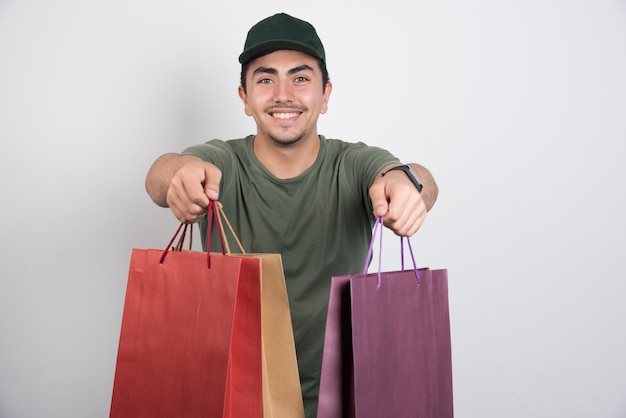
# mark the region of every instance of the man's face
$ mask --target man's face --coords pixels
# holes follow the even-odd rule
[[[325,113],[332,86],[328,83],[324,92],[321,70],[316,59],[309,55],[298,51],[281,50],[259,57],[250,63],[246,76],[246,93],[240,86],[239,94],[244,104],[246,114],[253,117],[257,125],[257,135],[283,145],[292,144],[304,139],[317,137],[317,122],[319,115]]]

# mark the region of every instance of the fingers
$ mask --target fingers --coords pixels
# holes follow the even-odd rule
[[[219,185],[221,178],[221,171],[216,167],[210,163],[194,161],[187,164],[182,165],[173,176],[167,194],[167,203],[173,213],[178,220],[185,223],[194,223],[199,221],[205,216],[210,200],[216,200],[219,196]]]
[[[388,211],[384,218],[384,225],[393,231],[396,235],[409,237],[415,234],[419,229],[423,223],[427,214],[426,207],[423,200],[420,199],[415,205],[398,206],[390,203]]]
[[[383,216],[385,226],[393,231],[397,236],[411,236],[417,232],[425,220],[427,213],[426,206],[424,201],[414,185],[401,176],[387,176],[376,180],[370,189],[370,197],[372,204],[374,216],[378,217]]]

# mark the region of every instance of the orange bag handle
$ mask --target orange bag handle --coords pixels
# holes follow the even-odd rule
[[[222,219],[225,221],[240,250],[242,254],[247,254],[243,247],[239,239],[227,217],[223,209],[223,205],[217,201],[216,205],[217,211],[217,219],[221,228],[224,246],[225,246],[227,255],[231,255],[231,252],[225,230],[222,223]]]

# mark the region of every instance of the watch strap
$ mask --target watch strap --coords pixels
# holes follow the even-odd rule
[[[423,184],[419,179],[410,166],[406,165],[400,165],[392,168],[384,172],[381,176],[384,176],[391,171],[400,170],[404,172],[409,178],[415,186],[419,193],[423,188]]]

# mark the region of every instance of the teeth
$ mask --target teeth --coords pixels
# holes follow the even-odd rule
[[[275,113],[274,112],[273,117],[280,119],[286,119],[293,118],[298,116],[298,113]]]

